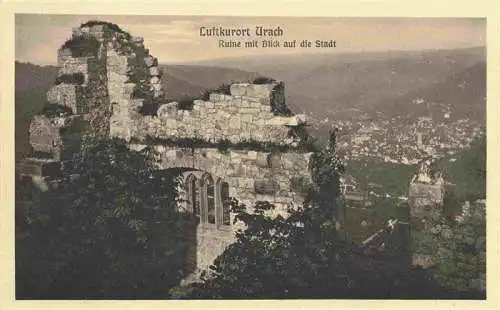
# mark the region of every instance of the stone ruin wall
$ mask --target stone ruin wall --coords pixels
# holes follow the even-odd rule
[[[289,205],[300,206],[304,200],[299,188],[294,188],[291,181],[294,177],[311,178],[308,172],[308,161],[312,153],[298,153],[294,152],[278,153],[238,150],[230,150],[224,153],[215,148],[198,148],[194,149],[156,145],[155,149],[159,154],[158,168],[162,170],[179,167],[209,172],[213,176],[229,183],[229,195],[236,198],[242,203],[251,208],[256,201],[267,201],[276,205],[275,214],[282,214]],[[145,144],[132,144],[130,148],[138,150],[144,148]]]
[[[267,201],[275,205],[276,209],[269,212],[270,217],[280,214],[286,216],[286,207],[291,206],[300,206],[303,202],[303,196],[292,186],[291,179],[298,176],[309,178],[308,165],[310,153],[304,153],[290,152],[275,154],[268,152],[233,150],[223,152],[213,148],[202,148],[193,150],[159,145],[155,148],[161,155],[159,169],[167,169],[173,167],[187,167],[210,173],[215,178],[220,178],[229,184],[229,195],[248,207],[248,211],[252,211],[253,205],[258,201]],[[233,241],[235,231],[241,227],[234,224],[230,232],[207,228],[200,225],[197,232],[198,244],[197,250],[198,254],[198,265],[201,269],[207,268],[218,255],[223,252],[224,248]]]
[[[231,95],[211,93],[208,101],[195,100],[191,111],[179,109],[177,101],[160,105],[157,115],[143,116],[136,112],[141,103],[136,103],[119,106],[113,113],[111,134],[136,143],[132,146],[138,149],[144,147],[148,138],[158,139],[156,149],[160,155],[159,162],[159,169],[182,167],[208,172],[212,177],[221,179],[229,184],[229,195],[248,207],[249,212],[257,201],[267,201],[274,204],[276,208],[271,215],[281,214],[286,216],[286,207],[302,205],[303,199],[302,195],[292,189],[291,179],[295,177],[310,178],[308,167],[310,153],[294,150],[294,145],[300,142],[300,138],[293,134],[294,128],[304,124],[303,116],[277,117],[272,111],[272,105],[279,105],[284,96],[284,89],[281,82],[261,85],[247,84],[233,84],[230,89]],[[230,244],[234,241],[235,231],[241,227],[233,225],[230,230],[226,230],[198,225],[196,234],[197,248],[197,264],[199,271],[208,268],[215,258]],[[290,147],[289,151],[277,153],[249,150],[232,150],[222,151],[214,147],[199,147],[194,149],[162,145],[162,140],[199,139],[213,143],[226,140],[232,143],[241,143],[252,141],[259,143],[269,143]]]
[[[144,46],[142,38],[112,31],[105,24],[73,29],[73,37],[89,36],[97,39],[100,43],[96,56],[73,57],[71,50],[61,48],[58,53],[59,76],[77,73],[84,74],[83,84],[62,83],[51,88],[47,95],[48,102],[63,105],[71,109],[74,115],[57,117],[38,116],[33,120],[30,140],[35,151],[49,151],[56,153],[65,147],[64,136],[71,119],[80,118],[89,123],[91,129],[99,135],[117,137],[129,141],[131,148],[139,149],[151,143],[148,138],[158,139],[154,146],[160,154],[158,169],[183,168],[204,171],[228,183],[230,196],[251,208],[258,201],[268,201],[276,205],[277,209],[274,214],[284,214],[287,206],[303,204],[303,197],[292,188],[291,179],[295,177],[310,179],[308,171],[309,153],[295,149],[300,140],[295,130],[305,124],[305,118],[299,115],[285,116],[274,115],[273,107],[284,105],[284,85],[279,82],[259,85],[253,84],[233,84],[230,88],[230,95],[211,93],[208,101],[195,100],[192,110],[181,110],[176,102],[165,103],[159,106],[156,115],[143,115],[139,110],[152,100],[163,98],[164,94],[161,84],[161,75],[156,58],[152,57]],[[196,234],[197,244],[197,267],[204,270],[234,239],[234,231],[240,227],[233,226],[224,230],[198,225]],[[213,147],[184,148],[160,143],[162,139],[170,140],[183,139],[199,139],[212,143],[223,141],[243,144],[240,148],[223,150]],[[285,146],[285,151],[278,152],[245,149],[244,143],[250,142]],[[137,89],[142,89],[148,99],[136,96]],[[63,160],[60,156],[53,160]]]
[[[160,106],[156,116],[148,116],[137,120],[137,138],[141,139],[148,136],[166,139],[179,138],[198,138],[209,141],[216,142],[222,140],[227,140],[233,143],[248,141],[253,141],[286,145],[291,145],[298,142],[299,138],[294,136],[293,128],[299,126],[305,122],[305,118],[301,115],[288,117],[274,115],[271,107],[280,105],[284,94],[284,88],[281,82],[261,85],[249,84],[232,84],[230,88],[231,95],[211,93],[208,101],[195,100],[192,110],[183,110],[178,108],[178,103],[172,102]]]
[[[308,165],[311,153],[298,151],[292,147],[300,140],[292,134],[293,128],[304,123],[302,116],[283,117],[274,115],[271,111],[272,100],[281,100],[284,96],[273,96],[276,92],[283,94],[282,83],[264,85],[236,84],[231,85],[231,95],[211,93],[209,101],[195,100],[192,111],[179,109],[177,102],[167,103],[159,107],[157,115],[143,116],[137,113],[138,104],[129,104],[118,109],[119,113],[113,114],[112,133],[122,138],[133,140],[132,148],[139,149],[146,146],[147,137],[159,139],[155,147],[159,154],[158,168],[163,170],[178,167],[182,167],[207,172],[214,178],[223,180],[229,184],[229,195],[248,207],[249,212],[257,201],[267,201],[277,206],[269,215],[286,215],[287,206],[297,206],[303,203],[303,196],[294,190],[290,179],[298,176],[309,180]],[[235,232],[240,226],[232,225],[229,230],[221,229],[198,224],[196,234],[197,269],[202,270],[208,268],[213,261],[230,244],[234,242]],[[162,144],[162,139],[168,140],[183,139],[199,139],[214,143],[225,140],[235,143],[250,141],[261,143],[271,143],[283,146],[290,146],[289,151],[276,153],[253,150],[234,150],[230,148],[225,151],[212,147],[185,148]]]

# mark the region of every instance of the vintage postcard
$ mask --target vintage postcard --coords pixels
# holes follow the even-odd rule
[[[487,190],[487,143],[490,139],[487,72],[490,67],[487,15],[396,17],[307,14],[282,14],[176,13],[165,10],[160,13],[143,14],[80,12],[14,12],[11,19],[13,38],[12,104],[15,154],[11,155],[15,180],[12,212],[14,232],[12,294],[15,302],[49,300],[185,300],[252,300],[353,301],[361,299],[483,302],[490,299],[490,277],[486,278],[487,253],[486,208],[490,200]]]

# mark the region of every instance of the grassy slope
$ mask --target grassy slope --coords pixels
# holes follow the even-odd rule
[[[465,150],[454,156],[456,162],[450,162],[449,157],[436,161],[436,169],[443,171],[445,177],[448,182],[455,184],[454,186],[448,186],[445,200],[446,214],[453,214],[464,200],[473,200],[485,197],[486,189],[486,145],[485,138],[474,142],[469,150]],[[373,207],[368,209],[350,208],[346,211],[345,225],[349,239],[355,242],[360,242],[379,229],[390,216],[405,218],[408,212],[407,205],[392,198],[376,198]],[[398,164],[380,163],[357,161],[350,161],[347,166],[347,173],[353,176],[363,185],[365,179],[383,186],[381,191],[386,191],[392,194],[407,195],[410,180],[417,167]],[[359,224],[365,219],[369,224],[363,227]]]
[[[436,170],[442,171],[447,182],[454,184],[451,188],[458,197],[473,199],[484,198],[486,190],[486,143],[484,138],[483,138],[472,143],[470,149],[464,150],[458,154],[441,159],[435,163]],[[384,192],[390,193],[392,196],[407,195],[411,177],[418,169],[416,165],[411,166],[400,164],[385,163],[357,160],[359,161],[348,161],[346,168],[346,172],[354,177],[360,184],[363,188],[365,181],[375,183],[381,185]],[[455,162],[448,161],[451,158],[456,158]],[[377,193],[377,188],[373,190]]]

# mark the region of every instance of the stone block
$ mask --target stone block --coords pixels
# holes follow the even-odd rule
[[[165,155],[168,159],[173,160],[177,159],[177,151],[175,150],[169,150],[164,152]]]
[[[263,109],[262,107],[268,107],[267,109],[270,113],[271,109],[271,99],[268,97],[264,97],[266,98],[259,98],[260,108]]]
[[[243,114],[248,114],[257,116],[259,113],[260,112],[259,109],[251,108],[240,108],[240,113]]]
[[[150,67],[149,70],[149,74],[152,76],[160,76],[160,72],[159,68],[155,66],[156,67]]]
[[[258,128],[260,129],[257,130],[263,130],[265,129],[261,129],[258,127],[262,127],[265,126],[266,123],[264,119],[257,117],[259,116],[254,116],[253,119],[253,125],[254,125]]]
[[[253,117],[252,114],[242,114],[241,116],[241,120],[242,122],[251,123],[253,121]]]
[[[232,129],[239,129],[241,126],[241,120],[239,116],[233,116],[229,118],[229,127]]]
[[[279,126],[284,126],[288,125],[289,121],[289,118],[287,117],[276,116],[266,121],[266,125]]]
[[[153,76],[150,80],[151,83],[154,84],[161,84],[161,79],[157,76]]]
[[[251,84],[247,89],[246,94],[249,97],[264,98],[270,98],[274,88],[275,88],[276,84],[263,84],[259,85],[255,84]]]
[[[259,102],[255,102],[251,101],[250,103],[249,101],[249,107],[252,108],[253,108],[257,110],[261,110],[261,106],[264,106]],[[267,107],[270,111],[270,106],[268,106]],[[265,105],[264,107],[266,107]]]
[[[256,194],[265,195],[273,195],[279,190],[279,186],[278,183],[273,180],[255,180],[254,185],[254,191]]]
[[[224,95],[216,93],[210,93],[209,96],[209,101],[214,102],[220,102],[224,100]]]
[[[178,103],[176,102],[169,102],[171,103],[164,104],[159,107],[157,112],[157,116],[161,118],[166,118],[170,116],[175,115],[177,112]]]
[[[177,126],[177,120],[175,119],[169,118],[166,122],[166,127],[169,129],[175,129]]]
[[[275,196],[271,195],[260,194],[256,194],[255,198],[257,202],[258,201],[266,201],[272,203],[275,201]]]
[[[152,90],[157,91],[163,90],[162,89],[162,85],[160,84],[152,84]]]
[[[222,123],[225,123],[225,120],[230,118],[231,116],[232,115],[224,111],[220,110],[217,111],[217,116],[216,116],[220,121],[221,119]]]
[[[153,57],[149,55],[149,56],[144,57],[144,61],[147,67],[152,67],[154,64],[154,59]]]
[[[275,202],[279,204],[285,204],[285,205],[289,204],[293,202],[293,199],[290,197],[280,196],[278,196],[275,198]]]
[[[236,103],[234,104],[240,108],[246,108],[250,107],[251,103],[249,100],[241,98],[237,105]]]
[[[307,121],[307,116],[304,114],[299,114],[291,117],[290,117],[287,125],[290,126],[298,126],[306,123]]]
[[[249,86],[249,84],[245,84],[241,83],[243,84],[232,84],[230,87],[230,92],[232,96],[245,96],[246,94],[247,89]]]
[[[255,151],[248,151],[247,155],[249,159],[253,160],[257,160],[259,153]]]
[[[135,88],[135,83],[125,83],[123,84],[122,85],[122,92],[125,98],[130,98]]]

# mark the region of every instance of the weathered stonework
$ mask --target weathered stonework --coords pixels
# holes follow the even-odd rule
[[[233,143],[245,141],[254,141],[275,143],[285,145],[291,145],[300,141],[294,134],[294,128],[305,123],[305,117],[301,115],[286,117],[274,115],[271,111],[273,93],[283,93],[282,82],[263,85],[241,84],[232,84],[231,89],[231,95],[211,93],[209,101],[195,100],[192,110],[180,110],[176,102],[168,103],[160,106],[156,116],[148,116],[136,119],[137,133],[136,137],[140,139],[149,136],[167,139],[172,138],[198,138],[215,142],[222,140],[227,140]]]
[[[309,177],[307,166],[311,153],[285,153],[275,154],[252,151],[234,151],[222,152],[214,148],[199,148],[195,149],[172,147],[157,145],[156,150],[160,155],[157,168],[164,170],[177,167],[187,168],[207,172],[216,178],[220,178],[229,183],[231,196],[250,207],[257,201],[268,201],[276,205],[276,212],[283,213],[289,204],[301,205],[303,201],[302,195],[293,190],[291,184],[291,178],[298,175]],[[259,184],[271,184],[273,189],[264,193],[259,191]],[[138,150],[146,146],[132,143],[131,148]],[[269,162],[271,157],[275,158],[274,163]]]
[[[291,179],[297,177],[309,179],[308,166],[311,153],[298,149],[302,141],[306,120],[304,116],[275,112],[285,109],[284,85],[280,82],[271,82],[267,84],[234,84],[230,86],[230,94],[210,93],[207,101],[195,100],[192,110],[181,110],[176,102],[165,102],[161,81],[162,73],[158,66],[158,60],[150,55],[141,37],[134,37],[104,22],[73,29],[72,40],[78,43],[76,47],[67,42],[58,52],[59,75],[83,74],[82,84],[64,83],[52,87],[46,95],[50,103],[68,107],[74,115],[58,116],[36,116],[31,124],[30,141],[34,151],[49,154],[51,162],[69,160],[71,154],[79,150],[70,143],[65,143],[68,124],[75,118],[85,121],[93,134],[104,137],[109,136],[125,139],[132,149],[140,149],[153,142],[159,155],[157,165],[159,170],[175,169],[181,172],[185,181],[191,184],[178,208],[194,213],[199,222],[196,229],[196,270],[206,269],[234,238],[234,233],[240,227],[232,223],[233,214],[228,214],[226,198],[233,197],[250,208],[258,201],[268,201],[276,205],[275,214],[285,214],[286,207],[302,205],[303,196],[292,188]],[[189,139],[215,144],[202,146],[179,146],[163,143],[162,141],[177,141]],[[222,142],[239,145],[237,149],[229,145],[222,150],[214,145]],[[97,46],[95,50],[84,46],[86,40]],[[77,50],[79,57],[75,57],[75,48],[88,48],[84,52]],[[78,137],[84,136],[88,131],[80,130]],[[145,113],[144,108],[148,108],[155,113]],[[33,170],[33,163],[24,165]],[[279,146],[279,150],[268,145]]]

